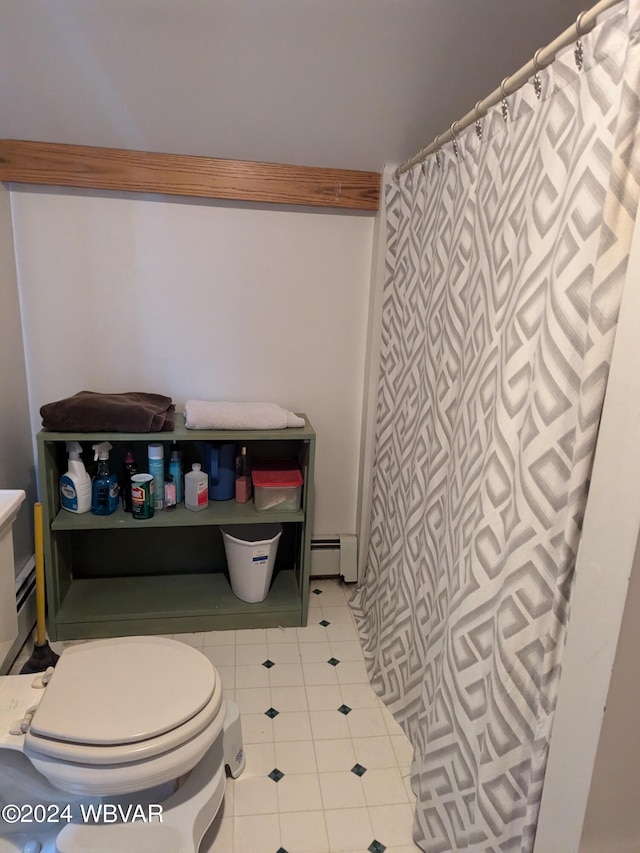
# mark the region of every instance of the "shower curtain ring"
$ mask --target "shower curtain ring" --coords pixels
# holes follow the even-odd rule
[[[543,48],[539,48],[535,53],[533,57],[533,62],[535,73],[538,74],[542,69],[542,67],[539,63],[538,59],[539,55],[543,52]]]
[[[500,85],[500,90],[502,97],[501,107],[503,120],[507,123],[509,116],[509,110],[507,100],[508,93],[505,90],[505,85],[509,79],[508,77],[503,79]]]
[[[585,33],[582,29],[582,21],[583,17],[587,14],[586,10],[582,10],[577,17],[575,25],[577,38],[580,40]]]
[[[456,120],[451,124],[450,128],[450,132],[452,137],[453,143],[453,148],[456,158],[458,157],[459,153],[457,141],[457,129],[458,121]]]
[[[582,11],[578,16],[575,25],[577,39],[574,52],[574,57],[576,65],[579,71],[581,71],[583,66],[583,49],[581,40],[584,33],[582,29],[582,20],[586,12]]]
[[[481,140],[482,136],[482,122],[481,120],[484,114],[481,112],[480,107],[481,102],[480,100],[476,102],[474,107],[475,119],[475,128],[477,137]]]
[[[436,159],[436,164],[439,168],[441,165],[440,152],[439,139],[439,135],[436,135],[433,143],[435,151]]]
[[[535,53],[533,57],[534,73],[533,81],[534,89],[535,94],[538,99],[541,97],[542,87],[541,79],[539,75],[540,70],[542,70],[538,60],[538,58],[544,48],[539,48]]]

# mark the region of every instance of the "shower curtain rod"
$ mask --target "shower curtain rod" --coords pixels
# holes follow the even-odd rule
[[[453,123],[445,133],[436,136],[435,140],[396,169],[394,174],[396,178],[427,158],[444,144],[454,139],[460,132],[485,115],[490,108],[516,91],[536,73],[551,64],[559,51],[563,49],[593,29],[600,14],[611,7],[620,3],[622,0],[601,0],[590,9],[579,14],[574,25],[572,25],[547,46],[538,50],[531,61],[513,74],[503,80],[500,86],[484,99],[476,103],[475,108]]]

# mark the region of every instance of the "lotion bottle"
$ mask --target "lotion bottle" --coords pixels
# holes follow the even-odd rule
[[[183,500],[183,479],[179,448],[177,442],[174,441],[172,444],[169,464],[168,469],[169,473],[173,478],[176,490],[176,504],[180,504]]]
[[[121,491],[124,512],[132,513],[131,490],[131,477],[138,473],[133,452],[130,448],[126,451],[123,469],[123,487]]]
[[[164,485],[164,511],[170,511],[175,510],[177,505],[176,496],[176,486],[173,479],[173,475],[169,474]]]
[[[247,448],[243,444],[241,451],[236,460],[235,499],[237,503],[247,503],[251,497],[251,481],[247,456]]]
[[[66,448],[69,454],[68,471],[60,478],[60,504],[63,509],[77,514],[88,512],[91,508],[92,492],[91,479],[80,457],[82,453],[82,445],[76,441],[66,441]]]

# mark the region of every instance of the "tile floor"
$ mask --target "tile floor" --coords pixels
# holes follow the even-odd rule
[[[229,778],[223,807],[201,843],[200,853],[415,853],[420,849],[412,843],[413,797],[409,782],[411,748],[403,732],[370,687],[348,599],[352,589],[336,580],[312,580],[308,626],[304,628],[274,628],[173,635],[203,651],[219,670],[227,695],[240,705],[247,767],[237,781]],[[32,652],[28,643],[11,670],[16,672]]]

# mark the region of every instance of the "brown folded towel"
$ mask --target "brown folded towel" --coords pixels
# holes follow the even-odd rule
[[[69,432],[156,432],[174,430],[174,407],[171,398],[163,395],[141,392],[105,393],[82,391],[70,397],[46,404],[40,410],[43,428],[49,430]]]

